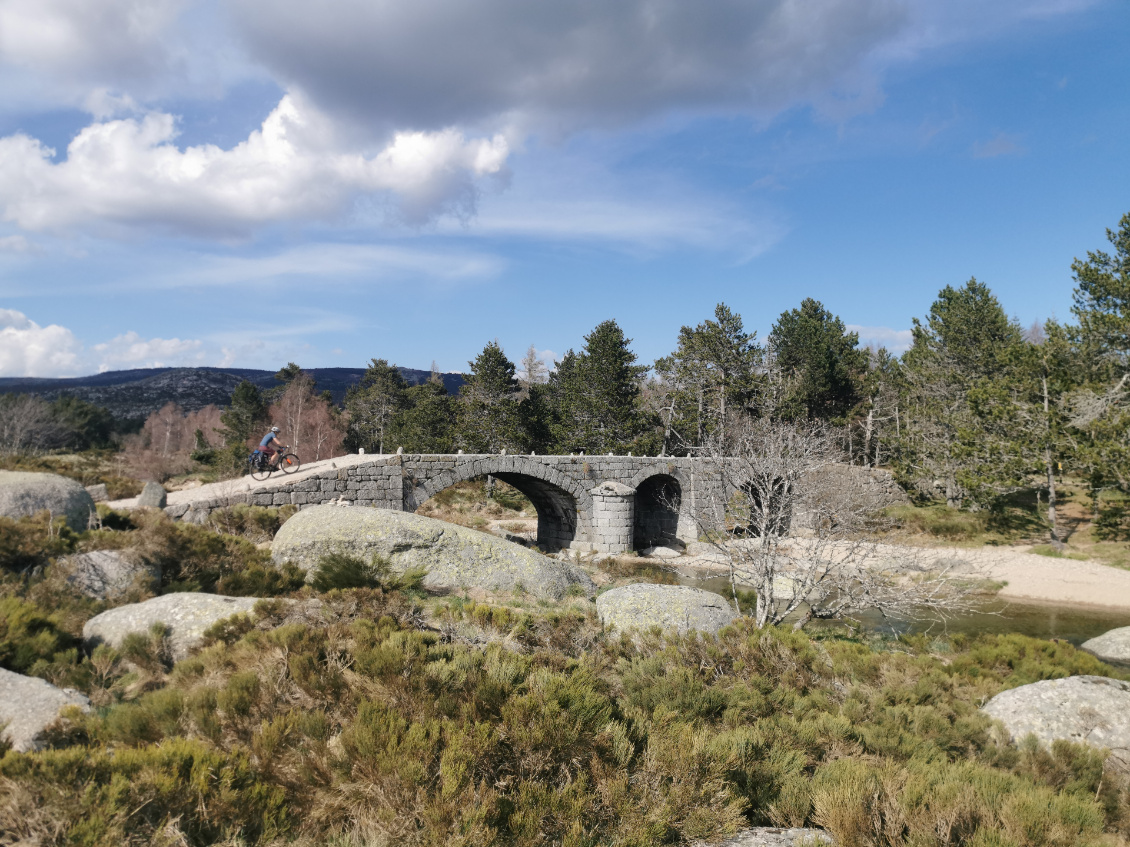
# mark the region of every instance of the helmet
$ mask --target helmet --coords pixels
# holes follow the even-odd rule
[[[272,426],[271,428],[271,432],[276,433],[280,431],[280,430],[278,426]]]

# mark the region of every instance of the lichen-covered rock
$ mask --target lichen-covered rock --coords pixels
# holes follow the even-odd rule
[[[1084,675],[1033,683],[999,693],[985,704],[982,711],[1003,723],[1014,741],[1019,741],[1031,733],[1046,746],[1059,739],[1110,749],[1112,762],[1125,769],[1130,765],[1130,683],[1099,676]]]
[[[811,828],[756,827],[744,831],[722,842],[716,842],[710,847],[816,847],[816,845],[834,845],[833,839],[823,830]],[[694,847],[707,847],[706,842],[700,842]]]
[[[607,591],[596,598],[596,606],[601,622],[608,628],[621,631],[636,629],[646,631],[655,626],[681,634],[693,631],[714,634],[733,621],[737,616],[730,604],[718,594],[689,586],[641,584],[633,584]]]
[[[81,532],[87,528],[91,514],[96,511],[94,501],[82,485],[76,481],[55,474],[24,472],[0,471],[0,515],[15,518],[34,515],[47,509],[55,517],[63,517],[70,528]]]
[[[82,593],[94,598],[107,599],[118,596],[134,587],[143,588],[149,587],[160,578],[160,570],[141,561],[130,554],[119,551],[95,551],[62,558],[57,565],[67,582]]]
[[[67,706],[76,706],[85,711],[89,710],[90,704],[87,697],[72,689],[60,689],[43,680],[0,669],[0,724],[6,724],[2,734],[16,752],[24,752],[39,749],[42,732],[58,718],[60,710]]]
[[[640,555],[646,558],[667,559],[679,559],[682,554],[677,550],[667,546],[659,546],[657,545],[641,550]]]
[[[108,490],[106,484],[102,483],[96,485],[86,486],[85,490],[88,492],[95,503],[101,502],[105,502],[109,500]]]
[[[1113,629],[1083,643],[1080,648],[1091,653],[1101,660],[1110,663],[1121,665],[1130,665],[1130,626]]]
[[[163,509],[167,504],[167,492],[160,484],[150,481],[145,484],[142,491],[137,497],[136,504],[137,508],[150,508]]]
[[[168,629],[168,642],[170,654],[175,661],[180,661],[202,642],[204,632],[217,622],[240,613],[250,613],[259,598],[233,597],[201,593],[184,592],[164,595],[140,603],[124,605],[104,612],[87,621],[83,629],[83,638],[91,647],[103,642],[117,648],[129,633],[147,633],[154,624],[164,624]]]
[[[550,559],[540,553],[488,534],[411,513],[372,508],[325,505],[304,509],[283,524],[272,543],[272,558],[277,564],[291,562],[307,570],[312,577],[322,556],[332,553],[351,555],[368,562],[375,555],[385,557],[397,573],[416,568],[426,569],[425,587],[436,590],[479,588],[491,591],[524,590],[540,598],[561,599],[573,586],[590,596],[596,589],[586,573],[570,563]]]

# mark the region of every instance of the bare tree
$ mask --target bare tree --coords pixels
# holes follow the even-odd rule
[[[314,381],[304,374],[292,380],[278,401],[269,407],[268,414],[271,423],[280,427],[291,448],[300,454],[306,461],[316,461],[342,454],[342,444],[345,434],[344,427],[338,417],[332,412],[326,399],[314,393]]]
[[[883,545],[876,539],[884,498],[866,470],[845,466],[839,433],[820,423],[784,423],[761,419],[736,422],[729,435],[730,453],[711,452],[711,459],[722,480],[725,501],[712,503],[710,513],[699,516],[703,533],[726,558],[735,606],[738,606],[738,585],[752,586],[757,596],[754,618],[758,627],[779,624],[792,616],[798,629],[814,619],[843,618],[867,609],[899,619],[942,618],[970,608],[969,595],[975,586],[968,568],[961,573],[923,552]]]
[[[549,375],[547,366],[538,353],[535,345],[531,344],[520,362],[517,377],[523,392],[528,393],[532,386],[545,383]]]
[[[11,393],[0,395],[0,455],[38,452],[53,445],[61,437],[61,429],[54,417],[48,403],[35,395]]]
[[[122,452],[124,461],[132,476],[163,482],[175,475],[188,471],[193,465],[190,455],[195,446],[195,428],[190,429],[184,410],[177,404],[171,402],[149,415],[140,432],[125,438]]]

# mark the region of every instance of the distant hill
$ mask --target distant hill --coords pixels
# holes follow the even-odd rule
[[[265,389],[277,386],[273,371],[237,368],[198,367],[194,368],[156,368],[115,371],[75,378],[0,378],[0,393],[14,392],[35,394],[50,400],[66,393],[107,409],[118,419],[124,421],[142,420],[172,400],[190,412],[211,404],[225,407],[235,386],[245,379]],[[341,404],[347,389],[359,382],[364,372],[364,368],[311,368],[304,371],[315,379],[317,391],[330,390],[336,403]],[[400,367],[400,371],[410,385],[422,384],[430,377],[430,371]],[[440,374],[449,393],[456,394],[464,383],[461,373]]]

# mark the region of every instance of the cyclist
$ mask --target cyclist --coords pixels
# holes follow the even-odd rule
[[[283,445],[279,440],[278,434],[280,430],[278,426],[272,426],[270,430],[263,438],[258,449],[269,457],[269,464],[274,468],[277,464],[282,450],[289,449],[287,445]]]

